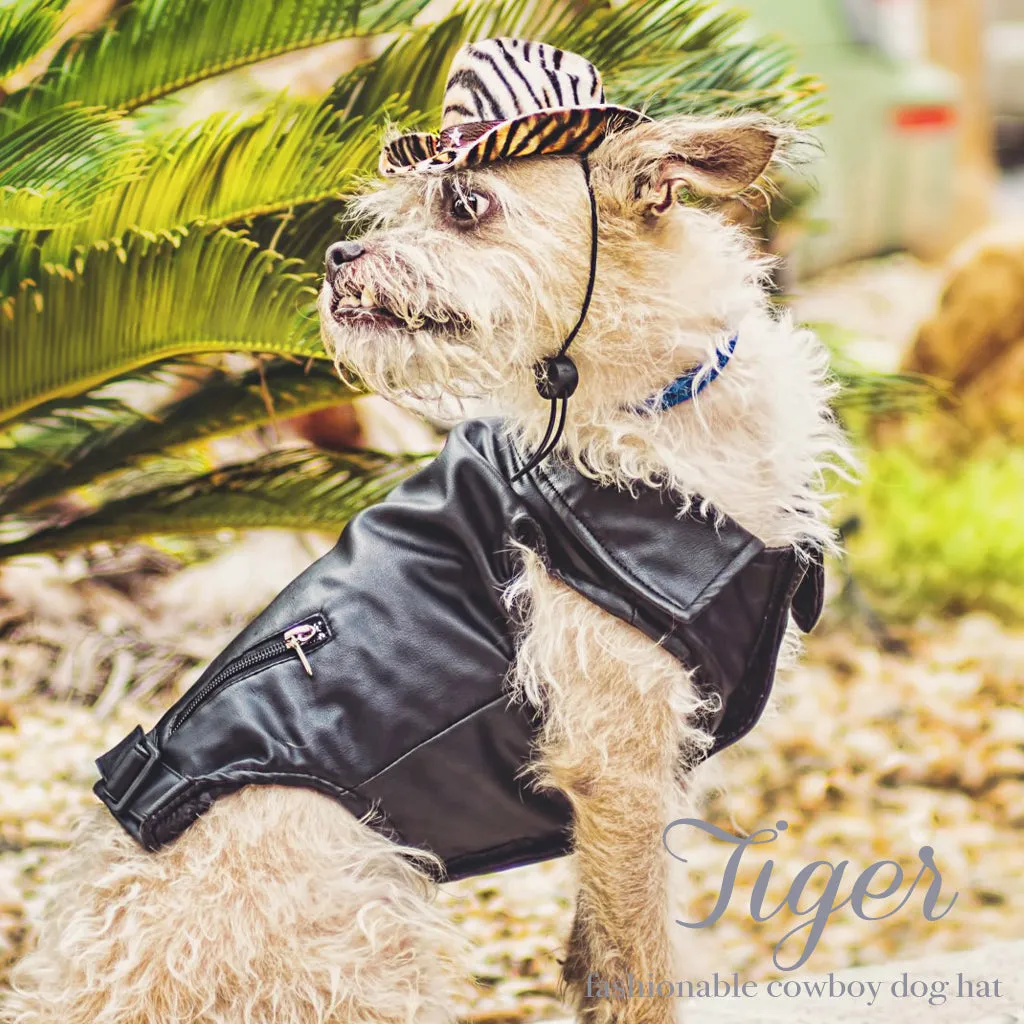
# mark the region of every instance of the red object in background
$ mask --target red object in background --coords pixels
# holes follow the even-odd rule
[[[946,105],[931,105],[927,106],[902,107],[893,110],[893,121],[898,130],[905,131],[912,131],[946,129],[952,128],[956,124],[957,114],[954,107]]]
[[[351,403],[342,403],[338,405],[317,410],[291,418],[288,422],[298,435],[313,445],[328,451],[342,452],[362,445],[362,430],[356,411]]]

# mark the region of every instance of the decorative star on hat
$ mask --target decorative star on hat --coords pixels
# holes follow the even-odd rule
[[[435,173],[537,155],[570,154],[584,155],[597,147],[611,128],[625,128],[651,119],[637,110],[606,103],[600,73],[585,57],[542,43],[508,38],[492,38],[463,46],[455,56],[446,85],[440,134],[415,133],[403,135],[384,146],[380,162],[380,173],[390,176],[412,173]]]

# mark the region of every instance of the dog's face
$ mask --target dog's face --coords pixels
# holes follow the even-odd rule
[[[325,340],[341,366],[350,368],[374,390],[383,393],[407,392],[424,398],[442,393],[469,396],[491,393],[509,379],[511,368],[527,365],[544,351],[579,302],[586,284],[585,252],[580,240],[589,237],[580,166],[576,161],[561,158],[518,162],[468,173],[399,179],[361,198],[357,211],[369,217],[372,227],[357,243],[342,243],[329,249],[321,306]]]
[[[358,200],[354,213],[370,226],[362,237],[330,247],[320,305],[324,341],[342,370],[361,378],[371,389],[392,397],[495,396],[514,404],[518,395],[533,389],[535,362],[556,352],[579,316],[590,269],[590,204],[580,159],[568,156],[531,158],[440,176],[415,175],[384,183]],[[638,388],[650,387],[636,366],[642,362],[655,380],[668,371],[672,336],[683,323],[694,328],[719,316],[725,275],[731,289],[749,287],[752,263],[748,246],[716,217],[677,202],[681,194],[708,197],[733,196],[750,186],[766,168],[776,147],[778,128],[749,118],[713,122],[685,119],[648,124],[608,137],[590,157],[592,182],[598,200],[600,235],[597,281],[590,313],[571,351],[586,382],[585,365],[600,366],[605,380],[630,377]]]

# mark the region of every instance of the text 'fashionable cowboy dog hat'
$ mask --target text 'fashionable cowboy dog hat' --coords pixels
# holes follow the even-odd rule
[[[380,173],[390,176],[412,173],[439,173],[463,167],[473,167],[508,159],[542,155],[587,154],[599,144],[611,128],[625,128],[651,119],[635,109],[607,104],[599,71],[583,57],[543,43],[507,38],[492,38],[463,46],[454,58],[445,89],[440,134],[415,133],[403,135],[384,146],[380,162]]]

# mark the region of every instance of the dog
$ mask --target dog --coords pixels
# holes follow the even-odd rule
[[[320,305],[324,340],[342,372],[401,405],[482,403],[500,416],[518,451],[542,454],[610,493],[670,493],[673,516],[697,512],[737,523],[768,548],[819,552],[835,545],[827,514],[826,471],[846,458],[845,440],[828,407],[834,389],[821,343],[770,306],[767,289],[771,262],[715,208],[760,187],[794,132],[754,114],[712,119],[677,116],[656,120],[605,103],[595,69],[575,55],[515,40],[488,40],[467,48],[445,94],[446,129],[440,137],[401,136],[384,147],[384,179],[354,203],[366,233],[330,247]],[[251,785],[213,801],[198,820],[157,851],[144,848],[102,809],[81,825],[41,925],[38,946],[15,968],[7,1013],[12,1024],[307,1024],[449,1021],[461,981],[459,937],[433,903],[430,852],[401,845],[321,792],[276,785]],[[563,967],[566,995],[583,1021],[666,1024],[676,1012],[664,999],[598,1000],[588,994],[587,978],[682,978],[669,911],[669,876],[661,833],[694,799],[695,769],[715,743],[707,718],[714,702],[666,646],[564,583],[530,543],[516,543],[517,569],[500,598],[518,632],[507,696],[534,710],[541,721],[527,772],[530,786],[558,793],[571,809],[578,898]],[[570,355],[574,382],[545,387],[538,369]],[[680,378],[696,384],[678,405],[650,401]],[[504,88],[520,106],[499,109]]]

